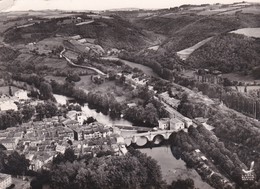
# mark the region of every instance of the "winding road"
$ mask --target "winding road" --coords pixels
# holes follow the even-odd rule
[[[108,75],[106,74],[100,70],[96,68],[87,66],[78,65],[73,62],[67,57],[63,54],[66,52],[66,49],[63,49],[60,54],[61,59],[62,58],[66,58],[64,59],[72,66],[80,68],[87,69],[94,71],[98,74],[104,76]]]

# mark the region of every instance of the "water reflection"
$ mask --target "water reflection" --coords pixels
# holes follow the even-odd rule
[[[89,104],[83,104],[85,105],[81,105],[82,111],[86,116],[87,117],[93,117],[99,122],[106,125],[132,125],[132,123],[128,121],[121,118],[122,119],[113,119],[108,116],[109,115],[105,115],[101,112],[98,112],[94,109],[90,109],[88,105]],[[62,105],[64,105],[68,102],[67,101],[73,100],[72,99],[62,95],[57,95],[55,94],[54,96],[57,102]]]
[[[167,183],[170,184],[173,180],[184,179],[190,178],[194,180],[195,186],[196,187],[202,189],[212,189],[212,187],[202,180],[199,174],[193,169],[188,169],[186,166],[184,161],[180,159],[176,159],[173,154],[170,146],[169,145],[162,146],[153,148],[146,148],[138,149],[142,152],[145,153],[155,159],[161,167],[162,174]]]

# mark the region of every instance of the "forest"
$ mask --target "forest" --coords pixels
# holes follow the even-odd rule
[[[223,73],[240,72],[246,75],[251,73],[250,71],[254,70],[256,66],[259,66],[260,56],[260,46],[259,39],[247,37],[243,35],[235,34],[227,33],[229,34],[223,34],[215,37],[200,48],[194,51],[191,55],[187,60],[188,64],[196,68],[205,68],[209,69],[222,71]]]

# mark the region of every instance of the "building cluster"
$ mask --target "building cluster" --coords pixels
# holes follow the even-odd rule
[[[189,158],[196,167],[196,170],[202,177],[203,178],[213,185],[218,188],[218,187],[223,186],[223,188],[233,188],[233,184],[224,176],[215,170],[210,162],[207,157],[205,157],[203,153],[198,149],[195,149],[194,151],[185,154],[186,157],[189,156]]]
[[[108,151],[115,155],[123,155],[127,153],[124,140],[120,135],[116,134],[112,127],[107,127],[97,122],[95,122],[88,124],[83,124],[80,111],[75,113],[75,118],[73,118],[73,113],[68,114],[72,117],[57,117],[47,118],[40,121],[25,123],[18,127],[9,128],[0,132],[0,143],[5,147],[7,151],[16,151],[21,154],[24,154],[30,161],[30,169],[36,171],[43,168],[51,162],[58,153],[65,153],[65,149],[72,148],[77,156],[83,154],[90,153],[94,156],[101,151]]]
[[[213,70],[213,71],[206,69],[200,69],[195,72],[194,73],[194,79],[198,80],[200,82],[205,82],[209,83],[218,84],[222,83],[222,72],[221,72],[217,70]]]
[[[135,77],[134,74],[130,73],[119,73],[116,75],[116,79],[118,79],[122,77],[124,77],[125,81],[125,83],[133,87],[134,88],[146,86],[148,82],[148,79],[147,78],[143,78]]]
[[[159,122],[159,129],[164,130],[172,130],[177,132],[178,131],[185,129],[185,125],[184,122],[183,122],[176,118],[165,118],[161,119],[157,122]]]
[[[181,101],[175,98],[170,97],[168,93],[169,92],[165,92],[158,95],[158,96],[160,100],[166,103],[170,106],[175,109],[177,109],[178,105],[179,107],[180,102]]]

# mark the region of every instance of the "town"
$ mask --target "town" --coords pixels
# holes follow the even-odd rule
[[[0,4],[11,6],[0,13],[0,189],[90,189],[115,188],[138,189],[142,188],[175,189],[214,189],[258,189],[260,185],[260,102],[259,47],[260,7],[258,3],[244,2],[229,4],[222,3],[194,5],[187,4],[163,9],[134,9],[91,11],[35,10],[13,11],[17,5],[4,2]]]

